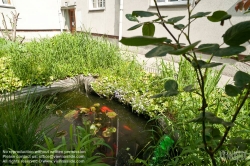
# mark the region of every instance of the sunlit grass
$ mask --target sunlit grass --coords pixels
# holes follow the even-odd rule
[[[4,57],[8,57],[8,61],[5,65],[4,71],[3,75],[4,79],[9,80],[16,78],[10,86],[8,82],[2,82],[1,91],[14,91],[21,87],[32,85],[50,85],[54,80],[63,79],[81,74],[88,75],[97,75],[101,76],[107,73],[112,73],[118,75],[126,75],[126,71],[123,70],[129,64],[124,59],[116,45],[112,44],[105,38],[94,38],[88,33],[79,33],[73,34],[75,35],[65,33],[49,38],[36,39],[28,43],[20,44],[13,43],[8,47],[8,51]],[[2,45],[4,46],[8,45],[3,42]],[[0,60],[0,62],[4,60]]]

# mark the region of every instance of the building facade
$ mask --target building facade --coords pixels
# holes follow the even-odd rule
[[[138,23],[129,21],[125,16],[126,14],[130,14],[135,10],[156,12],[156,8],[154,4],[154,0],[35,0],[0,0],[0,13],[3,13],[6,17],[11,15],[12,10],[20,14],[17,25],[17,33],[22,36],[23,34],[27,38],[32,38],[50,36],[57,34],[64,31],[72,32],[77,31],[88,31],[95,35],[106,35],[110,37],[118,39],[124,37],[136,36],[141,35],[141,27],[133,31],[126,30]],[[243,21],[250,20],[250,14],[245,15],[241,12],[236,12],[234,8],[236,4],[239,0],[199,0],[190,0],[191,6],[194,7],[193,13],[202,12],[212,12],[218,10],[223,10],[232,15],[232,19],[229,21],[225,21],[224,26],[221,26],[220,23],[213,23],[207,20],[206,17],[198,19],[192,23],[192,27],[190,31],[192,43],[200,40],[204,43],[223,43],[222,34],[233,24]],[[187,17],[187,0],[157,0],[161,12],[163,16],[168,16],[166,19],[177,16],[183,16]],[[171,37],[161,25],[156,25],[156,37]],[[173,26],[169,26],[169,30],[176,36],[181,32],[173,28]],[[147,21],[153,18],[139,18],[140,21]],[[188,23],[185,18],[179,22],[183,24]],[[245,44],[249,52],[250,48],[249,44]],[[194,4],[199,1],[198,6]],[[2,16],[0,16],[0,20],[2,23]],[[184,37],[182,42],[186,43]],[[1,30],[4,27],[0,24]]]

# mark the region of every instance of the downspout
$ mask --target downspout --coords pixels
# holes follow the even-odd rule
[[[123,21],[122,23],[123,13],[123,0],[120,0],[120,10],[119,25],[119,41],[122,39],[122,29]],[[119,42],[119,48],[121,48],[122,44]]]
[[[61,8],[61,4],[58,2],[62,0],[57,0],[58,12],[59,21],[60,29],[61,34],[63,32],[62,23],[62,18],[61,20],[62,15]]]

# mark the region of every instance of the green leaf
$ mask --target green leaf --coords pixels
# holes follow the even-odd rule
[[[170,39],[166,39],[165,42],[167,43],[171,43],[173,41]]]
[[[224,119],[218,117],[214,114],[210,112],[205,112],[205,118],[205,122],[209,122],[211,124],[221,124],[228,127],[230,126],[231,127],[235,125],[231,122],[227,122],[223,120]],[[204,120],[202,117],[203,115],[203,113],[199,113],[201,114],[196,118],[188,122],[191,122],[202,123]]]
[[[158,14],[156,13],[145,11],[133,11],[132,14],[132,16],[139,17],[137,16],[144,17],[150,17]]]
[[[209,54],[213,54],[215,52],[219,49],[219,44],[203,44],[199,45],[198,49],[195,50],[198,51],[199,51],[203,53]]]
[[[206,64],[206,62],[202,60],[193,61],[195,60],[193,60],[191,64],[192,64],[193,67],[197,69],[199,65],[200,68],[201,66]]]
[[[244,152],[240,152],[243,153],[241,154],[246,153],[244,154],[246,157],[247,153],[248,147],[250,144],[250,139],[243,139],[240,137],[233,137],[235,138],[231,138],[228,142],[230,144],[226,145],[231,148],[236,148],[236,149]],[[241,153],[237,154],[240,155],[240,154]]]
[[[236,55],[246,50],[246,48],[242,46],[229,46],[231,47],[222,48],[218,49],[214,54],[214,56],[218,56],[220,57],[227,56]]]
[[[237,87],[241,87],[244,88],[246,84],[250,83],[250,75],[242,71],[237,71],[234,77],[235,84]]]
[[[178,95],[179,92],[174,90],[171,90],[163,93],[163,97],[167,97],[174,96]]]
[[[185,16],[178,16],[176,17],[175,17],[168,19],[166,23],[170,24],[174,24],[179,21],[183,19]]]
[[[182,24],[178,24],[173,26],[175,27],[173,28],[180,30],[184,28],[185,26]]]
[[[223,64],[224,63],[219,63],[211,62],[209,63],[204,64],[200,67],[203,68],[210,68],[218,66]]]
[[[211,135],[213,139],[217,139],[217,140],[221,139],[221,134],[219,129],[214,127],[206,127],[206,133],[208,133],[210,137]]]
[[[169,90],[171,91],[165,91],[162,93],[157,94],[150,97],[151,98],[167,97],[175,96],[178,95],[179,92],[174,90]]]
[[[158,18],[152,21],[156,22],[160,20],[162,19],[160,18]],[[162,18],[165,18],[169,16],[167,16],[162,16]]]
[[[198,41],[188,46],[184,47],[180,49],[169,52],[171,54],[176,55],[180,55],[185,53],[192,49],[197,45],[199,45],[197,44],[201,41]]]
[[[131,14],[127,14],[125,15],[128,20],[131,21],[139,22],[139,21],[136,17]]]
[[[190,17],[190,19],[196,18],[200,18],[205,16],[211,13],[212,12],[199,12],[195,14]]]
[[[138,158],[136,158],[135,163],[137,163],[145,165],[145,166],[148,165],[146,161]]]
[[[236,96],[241,93],[241,90],[236,87],[236,86],[229,84],[225,86],[225,91],[228,96]]]
[[[232,143],[238,143],[236,142],[240,143],[243,143],[250,144],[250,139],[244,139],[240,137],[236,137],[232,138],[228,141]]]
[[[168,91],[177,91],[178,89],[178,83],[174,80],[167,80],[164,85],[165,90]]]
[[[142,26],[143,24],[144,23],[139,23],[141,24],[138,24],[134,26],[129,28],[128,31],[137,29],[138,28]]]
[[[223,36],[223,39],[226,44],[232,46],[237,46],[246,42],[249,40],[250,40],[250,21],[243,21],[245,22],[241,22],[235,25],[234,25],[227,30]]]
[[[227,19],[230,19],[231,18],[231,14],[230,16],[227,12],[223,11],[216,11],[211,15],[213,16],[207,16],[207,19],[212,22],[218,22],[223,21]]]
[[[158,98],[163,96],[163,93],[159,93],[159,94],[154,95],[149,98]]]
[[[142,28],[142,32],[143,36],[152,36],[153,38],[155,31],[155,25],[152,23],[144,23],[143,27]]]
[[[202,60],[198,60],[196,61],[192,61],[192,65],[194,68],[198,68],[198,66],[201,68],[210,68],[218,66],[224,64],[222,63],[218,63],[212,62],[208,63]]]
[[[210,134],[212,135],[213,139],[219,139],[220,141],[221,137],[221,134],[219,129],[214,127],[211,128],[211,133]]]
[[[153,44],[160,43],[164,42],[167,38],[157,38],[146,36],[137,36],[133,37],[125,38],[123,37],[120,41],[121,43],[125,45],[132,46],[143,46]]]
[[[186,92],[192,92],[196,90],[194,88],[193,90],[193,85],[189,85],[185,87],[182,89]]]
[[[149,58],[154,57],[159,57],[164,56],[171,51],[175,49],[174,48],[170,46],[164,45],[163,46],[159,46],[154,48],[145,54],[145,57]]]

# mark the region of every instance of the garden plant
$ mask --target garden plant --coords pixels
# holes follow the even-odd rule
[[[249,164],[249,135],[250,131],[249,112],[249,89],[250,75],[242,71],[238,71],[234,77],[235,85],[226,85],[225,91],[216,87],[224,67],[217,71],[210,69],[224,64],[211,62],[213,56],[229,57],[240,53],[246,49],[240,45],[249,40],[249,21],[242,22],[234,25],[224,33],[224,43],[229,46],[223,47],[217,43],[199,45],[199,41],[191,44],[190,34],[192,22],[198,19],[207,19],[211,21],[223,23],[232,17],[224,11],[217,11],[212,14],[208,12],[200,12],[193,14],[193,9],[188,6],[188,25],[178,24],[185,16],[179,16],[169,19],[161,14],[156,4],[157,13],[142,11],[136,11],[125,16],[131,21],[139,22],[138,17],[155,17],[152,21],[142,22],[130,28],[129,31],[141,27],[143,31],[143,36],[121,39],[122,44],[137,46],[153,44],[157,46],[147,53],[145,57],[164,56],[168,53],[182,56],[177,71],[172,63],[167,64],[162,61],[160,65],[161,72],[157,74],[147,72],[132,58],[127,59],[128,53],[121,53],[118,47],[102,38],[93,38],[88,32],[71,34],[65,33],[50,38],[37,39],[27,43],[19,43],[0,39],[0,88],[1,96],[17,91],[21,91],[23,87],[37,85],[48,86],[55,81],[82,74],[96,76],[96,81],[91,85],[96,94],[109,99],[115,98],[124,104],[131,106],[133,112],[151,119],[159,120],[159,125],[154,127],[160,130],[152,130],[152,141],[147,151],[151,153],[142,159],[131,157],[132,162],[147,165],[237,165]],[[45,144],[43,139],[37,139],[36,132],[42,122],[43,116],[37,117],[31,121],[34,116],[28,113],[34,108],[38,109],[32,113],[44,115],[56,110],[47,110],[45,100],[32,107],[27,100],[23,105],[12,105],[14,100],[9,100],[7,105],[1,102],[0,123],[1,137],[10,137],[10,134],[21,135],[28,132],[34,132],[24,136],[32,136],[32,143],[20,143],[27,146],[27,149],[37,148],[46,149],[53,149],[57,148],[70,149],[66,145],[79,146],[63,139],[59,146],[55,146],[46,131],[40,132],[39,138],[45,137]],[[173,26],[180,31],[180,35],[171,39],[153,37],[154,31],[154,24],[161,24],[172,35],[167,26]],[[76,137],[87,147],[94,140],[84,128],[77,128]],[[19,139],[13,136],[14,142],[3,142],[0,147],[4,149],[8,148],[16,150],[21,148]],[[197,58],[199,53],[211,54],[211,58],[208,62]],[[189,45],[183,47],[180,43],[181,34],[185,36],[188,40]],[[246,9],[245,5],[243,1],[235,8],[240,9]],[[101,160],[101,154],[96,159],[90,158],[93,164]],[[27,119],[24,127],[18,119]],[[239,155],[233,156],[229,153],[239,151]],[[94,155],[92,147],[87,155]],[[242,61],[248,61],[250,56],[246,56]],[[221,152],[227,152],[228,155],[220,156]],[[6,129],[6,123],[13,124],[12,130],[10,124]],[[172,146],[173,149],[168,149],[165,145]],[[28,128],[29,124],[35,128]],[[19,131],[17,126],[22,127]]]
[[[192,43],[190,34],[192,22],[198,19],[204,19],[205,17],[212,22],[220,22],[221,24],[233,17],[226,12],[220,10],[212,12],[203,12],[193,13],[195,6],[191,9],[190,0],[187,1],[187,7],[188,11],[187,18],[188,23],[186,25],[177,23],[186,17],[184,15],[166,19],[168,16],[162,16],[156,1],[154,0],[157,11],[156,13],[145,11],[134,11],[130,14],[126,15],[127,19],[139,23],[127,30],[133,30],[142,27],[142,32],[143,36],[136,36],[128,38],[122,38],[120,42],[129,46],[141,46],[154,44],[155,48],[146,53],[145,57],[161,57],[167,54],[181,55],[185,61],[189,62],[192,67],[196,77],[196,82],[181,88],[175,79],[167,79],[164,84],[164,91],[158,94],[152,96],[152,98],[167,97],[172,97],[178,95],[183,95],[183,93],[189,93],[189,95],[199,101],[199,103],[194,110],[184,110],[193,112],[198,116],[183,123],[185,129],[191,132],[189,136],[194,138],[188,141],[197,141],[196,145],[190,142],[186,145],[190,147],[189,151],[183,151],[190,156],[183,157],[181,162],[177,160],[181,159],[177,157],[168,162],[172,164],[210,165],[227,164],[249,164],[249,158],[246,153],[242,160],[242,153],[231,158],[231,162],[219,157],[219,151],[226,150],[230,151],[249,150],[249,111],[247,107],[249,107],[250,81],[250,75],[242,71],[237,71],[233,79],[234,85],[228,83],[225,87],[225,95],[222,91],[220,98],[217,93],[215,100],[211,100],[213,97],[211,93],[216,86],[207,83],[211,80],[206,76],[212,67],[223,65],[222,63],[212,62],[212,57],[230,57],[241,53],[247,49],[241,45],[250,40],[250,21],[241,22],[233,25],[222,34],[224,43],[220,44],[215,43],[201,44],[199,46],[200,41]],[[164,37],[154,37],[155,27],[154,23],[162,25],[171,37],[171,39]],[[236,9],[248,9],[250,5],[250,0],[244,1],[237,3]],[[198,53],[203,53],[211,55],[209,60],[205,61],[198,58]],[[181,32],[177,37],[169,30],[168,26],[175,26],[173,27]],[[154,17],[153,21],[139,22],[138,17]],[[188,46],[181,46],[180,38],[183,34],[187,40]],[[228,107],[219,103],[223,100],[227,100]],[[249,61],[250,56],[246,56],[242,61]],[[223,116],[221,110],[226,109],[224,113],[230,115]],[[195,123],[194,127],[190,127],[187,123]],[[201,131],[200,133],[195,132],[194,129]],[[183,105],[187,102],[183,98]],[[208,154],[209,158],[205,157],[204,154]],[[242,129],[237,131],[237,126]],[[222,47],[222,44],[226,44],[226,47]],[[180,140],[180,144],[184,143]],[[248,10],[245,14],[249,13]]]
[[[1,75],[0,84],[1,96],[0,113],[0,117],[1,145],[0,143],[1,158],[3,150],[13,151],[24,150],[29,150],[34,151],[47,148],[49,150],[63,150],[84,149],[87,158],[83,164],[87,165],[96,164],[100,164],[105,156],[96,153],[95,149],[101,145],[105,145],[100,138],[95,137],[89,134],[89,130],[79,127],[78,126],[75,132],[71,129],[69,142],[62,137],[62,142],[57,145],[53,144],[57,133],[54,129],[58,126],[59,120],[51,124],[45,124],[47,118],[56,114],[57,105],[53,105],[54,95],[46,101],[42,96],[38,97],[32,94],[37,92],[30,91],[26,93],[28,88],[37,85],[44,86],[48,86],[54,81],[81,74],[98,76],[104,73],[119,73],[122,68],[126,68],[129,63],[122,58],[117,47],[106,40],[101,38],[95,40],[89,33],[85,33],[71,34],[64,33],[50,39],[46,38],[42,39],[34,40],[28,43],[21,43],[0,39],[1,50],[0,53],[0,71]],[[26,88],[24,97],[20,98],[18,93],[23,94],[23,88]],[[73,145],[73,137],[79,141]],[[24,157],[19,160],[26,160]],[[19,163],[19,165],[27,165],[25,164]],[[120,65],[116,65],[118,62]]]

